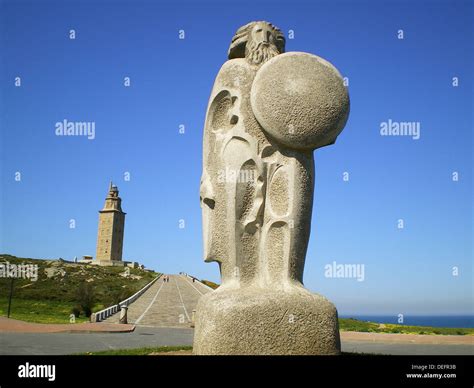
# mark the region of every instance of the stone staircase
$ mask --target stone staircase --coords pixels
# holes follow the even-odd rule
[[[141,296],[134,302],[128,306],[128,323],[142,326],[163,327],[175,327],[188,328],[191,326],[193,310],[195,309],[199,298],[203,295],[213,290],[196,280],[194,283],[191,277],[184,275],[169,275],[169,282],[164,282],[164,275],[157,281]],[[119,312],[103,321],[107,323],[119,323]]]

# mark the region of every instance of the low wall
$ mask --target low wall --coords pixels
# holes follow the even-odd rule
[[[91,322],[100,322],[115,314],[124,306],[128,306],[136,300],[156,282],[162,275],[160,275],[154,279],[133,295],[130,297],[120,302],[116,305],[108,307],[95,313],[91,314]]]

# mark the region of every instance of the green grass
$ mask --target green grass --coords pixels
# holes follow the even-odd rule
[[[123,300],[132,295],[143,287],[159,274],[139,269],[130,269],[130,274],[137,278],[126,278],[119,275],[124,273],[124,267],[101,267],[93,265],[70,263],[57,260],[43,260],[27,258],[18,258],[10,255],[0,254],[0,263],[7,261],[11,264],[38,264],[38,281],[32,281],[28,279],[15,279],[12,305],[10,317],[30,322],[47,323],[68,323],[72,308],[77,305],[77,290],[80,284],[87,282],[93,286],[95,297],[95,303],[93,311],[97,311]],[[0,314],[6,316],[8,307],[8,300],[11,280],[6,278],[0,278]],[[76,318],[76,322],[83,322],[89,320],[82,315]],[[48,277],[46,271],[55,272],[54,276]]]
[[[162,347],[150,347],[130,349],[123,349],[111,350],[94,352],[90,352],[79,354],[82,355],[104,355],[108,356],[115,355],[122,355],[126,356],[131,355],[148,355],[152,353],[164,353],[174,351],[188,350],[192,350],[192,346],[166,346]]]
[[[421,326],[412,326],[392,324],[385,324],[381,325],[378,323],[362,321],[351,318],[339,318],[339,327],[341,331],[373,332],[376,333],[393,333],[414,334],[437,335],[474,335],[474,328],[444,328]]]
[[[71,306],[70,302],[29,300],[13,298],[10,317],[11,318],[28,322],[43,323],[70,323]],[[2,297],[0,300],[0,316],[7,316],[8,302],[8,298]],[[84,315],[76,318],[75,322],[77,323],[90,321]]]
[[[104,356],[144,356],[149,355],[153,353],[165,353],[175,351],[188,351],[192,350],[192,346],[166,346],[164,347],[151,347],[128,349],[122,349],[112,350],[93,352],[82,353],[77,355]],[[342,352],[342,355],[350,356],[367,355],[376,355],[378,354],[368,353]]]
[[[207,280],[201,280],[202,283],[215,290],[216,289],[220,286],[219,285],[211,281]]]

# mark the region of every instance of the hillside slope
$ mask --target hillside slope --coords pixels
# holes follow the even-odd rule
[[[158,273],[137,269],[129,269],[129,276],[124,267],[102,267],[91,265],[67,262],[60,260],[45,260],[26,258],[20,258],[0,253],[0,264],[7,262],[11,264],[33,264],[38,266],[38,277],[36,281],[25,279],[15,278],[11,313],[10,317],[33,322],[68,323],[74,307],[77,310],[80,299],[81,290],[87,289],[91,294],[93,301],[93,311],[97,311],[103,308],[116,303],[132,295],[156,277]],[[11,279],[0,277],[0,315],[7,315],[8,301],[10,290]],[[78,316],[78,321],[87,320],[83,312]]]

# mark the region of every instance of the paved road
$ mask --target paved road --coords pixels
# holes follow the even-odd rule
[[[423,344],[390,343],[378,342],[377,343],[364,341],[341,341],[342,352],[355,353],[384,354],[395,355],[474,355],[474,346],[470,345]]]
[[[169,282],[164,282],[161,278],[156,282],[136,301],[129,306],[128,313],[128,322],[140,326],[163,327],[189,328],[192,320],[192,312],[195,308],[198,300],[202,295],[212,290],[198,281],[194,282],[189,278],[183,275],[169,275]],[[115,314],[103,322],[118,323],[119,319],[119,314]]]
[[[0,354],[5,355],[59,355],[83,353],[93,351],[146,347],[169,346],[191,346],[193,341],[193,328],[178,328],[148,327],[138,326],[133,333],[72,333],[29,333],[25,334],[15,333],[0,333]],[[376,343],[365,341],[346,341],[342,340],[342,351],[347,352],[381,354],[410,355],[474,355],[473,345],[408,344],[392,343]]]
[[[147,347],[172,346],[185,346],[192,345],[193,333],[193,329],[189,328],[159,328],[137,327],[134,332],[128,333],[28,333],[0,333],[0,355],[61,355],[82,353],[106,350]]]

